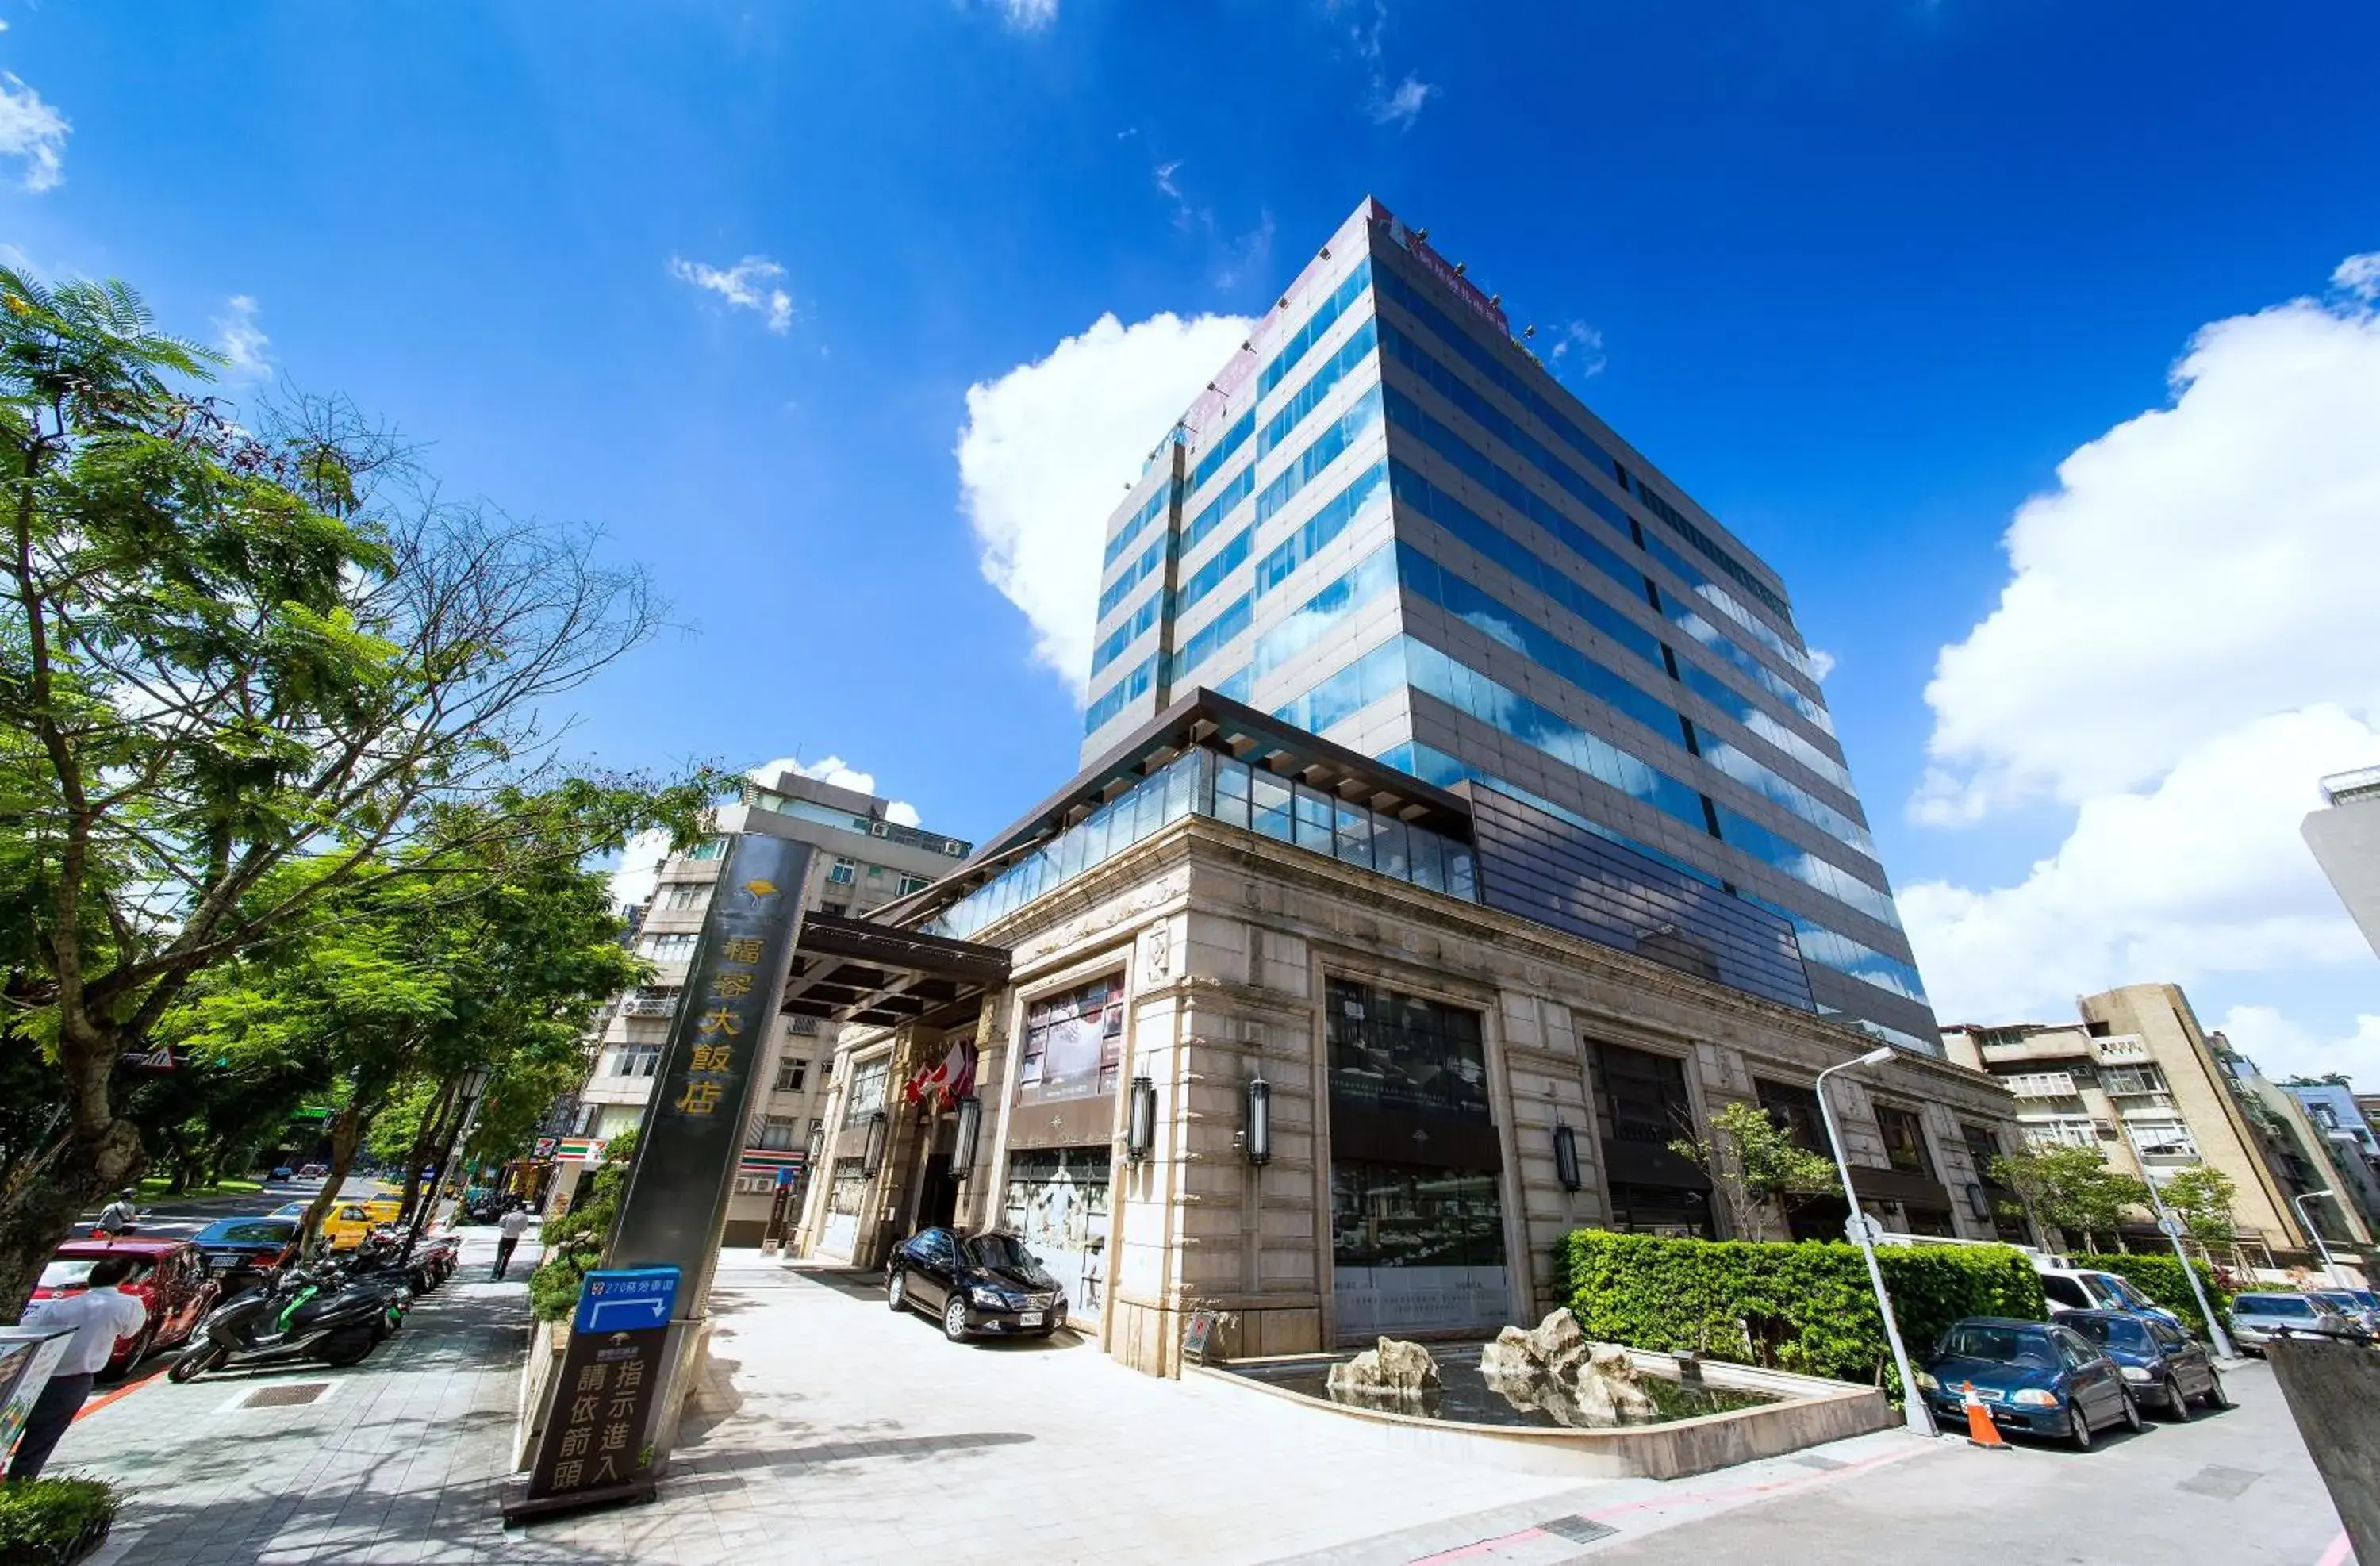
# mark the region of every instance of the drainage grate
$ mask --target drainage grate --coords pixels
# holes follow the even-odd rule
[[[1538,1530],[1575,1543],[1591,1543],[1612,1536],[1618,1532],[1616,1528],[1579,1515],[1571,1515],[1536,1524]]]
[[[330,1382],[318,1381],[275,1385],[255,1390],[243,1399],[238,1406],[249,1409],[301,1406],[315,1402],[330,1389]]]

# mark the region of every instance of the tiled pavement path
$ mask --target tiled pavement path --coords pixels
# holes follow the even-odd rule
[[[51,1473],[87,1473],[118,1482],[128,1497],[107,1553],[128,1562],[172,1562],[178,1566],[246,1566],[249,1562],[395,1562],[483,1560],[501,1538],[493,1497],[499,1471],[507,1462],[519,1367],[529,1332],[524,1281],[538,1258],[534,1244],[523,1244],[505,1284],[487,1282],[494,1230],[466,1229],[463,1266],[445,1285],[418,1302],[404,1329],[358,1366],[219,1374],[177,1387],[157,1373],[165,1360],[152,1360],[149,1379],[79,1420],[52,1460]],[[261,1389],[327,1383],[328,1392],[304,1406],[237,1407]],[[577,1558],[565,1551],[535,1549],[507,1559],[559,1560]]]
[[[1370,1427],[1199,1378],[1167,1383],[1125,1370],[1083,1341],[953,1346],[924,1317],[889,1313],[871,1280],[795,1269],[745,1250],[722,1257],[712,1365],[657,1502],[502,1531],[496,1505],[528,1327],[523,1285],[481,1283],[493,1232],[467,1230],[466,1270],[419,1305],[406,1330],[358,1368],[144,1385],[82,1420],[61,1448],[55,1470],[103,1474],[129,1490],[116,1560],[133,1562],[639,1562],[978,1560],[1260,1562],[1298,1556],[1334,1566],[1381,1566],[1455,1551],[1475,1565],[1536,1566],[1573,1558],[1594,1531],[1577,1513],[1618,1508],[1633,1534],[1660,1512],[1700,1511],[1693,1488],[1627,1480],[1593,1484],[1450,1464],[1380,1446]],[[1710,1477],[1739,1494],[1803,1488],[1838,1475],[1785,1459]],[[258,1410],[233,1406],[259,1385],[328,1381],[330,1395],[306,1407]],[[1901,1436],[1840,1444],[1831,1468],[1898,1461]]]

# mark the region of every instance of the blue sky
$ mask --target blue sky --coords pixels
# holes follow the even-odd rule
[[[587,692],[577,745],[612,763],[837,756],[945,831],[983,837],[1070,773],[1079,733],[1074,683],[1050,670],[1084,538],[1185,395],[1363,194],[1376,193],[1549,337],[1572,388],[1784,572],[1807,637],[1837,659],[1829,697],[1938,1001],[1958,1016],[2063,1015],[2078,989],[2157,977],[2187,983],[2203,1016],[2289,1065],[2355,1060],[2380,1083],[2380,972],[2294,843],[2317,772],[2380,759],[2380,662],[2354,641],[2380,484],[2380,266],[2341,265],[2380,249],[2380,95],[2370,91],[2368,14],[2336,8],[1997,3],[1504,6],[1303,0],[1161,8],[1092,0],[890,0],[872,6],[122,9],[0,5],[0,246],[41,273],[123,276],[188,334],[248,346],[241,395],[275,378],[345,393],[417,437],[450,487],[522,512],[601,523],[620,557],[648,563],[686,621]],[[2031,496],[2029,573],[2002,615],[2011,521]],[[2196,334],[2216,323],[2189,386],[2171,378]]]

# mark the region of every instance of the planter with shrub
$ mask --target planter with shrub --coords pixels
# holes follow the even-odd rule
[[[91,1555],[105,1541],[121,1500],[113,1487],[101,1480],[75,1477],[58,1477],[0,1485],[0,1566],[67,1566]]]
[[[1900,1392],[1863,1257],[1855,1247],[1844,1243],[1713,1242],[1587,1230],[1569,1236],[1566,1271],[1573,1312],[1589,1339],[1658,1352],[1694,1350],[1714,1358],[1883,1386],[1896,1398]],[[2047,1314],[2038,1276],[2021,1251],[1996,1246],[1888,1247],[1878,1253],[1903,1339],[1913,1359],[1923,1356],[1946,1327],[1966,1316],[1991,1316],[2039,1321]]]

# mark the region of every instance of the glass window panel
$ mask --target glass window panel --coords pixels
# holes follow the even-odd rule
[[[1336,805],[1336,832],[1335,856],[1343,861],[1368,868],[1373,865],[1371,839],[1373,828],[1373,813],[1364,807],[1340,800]]]
[[[1257,832],[1282,841],[1293,841],[1294,830],[1291,813],[1292,789],[1287,782],[1265,771],[1251,769],[1251,826]]]
[[[1303,783],[1294,785],[1296,828],[1294,841],[1298,846],[1327,854],[1332,853],[1334,818],[1333,802]]]
[[[1412,867],[1409,847],[1409,830],[1404,822],[1393,817],[1383,815],[1378,818],[1374,843],[1374,866],[1384,873],[1402,879],[1411,880]]]

